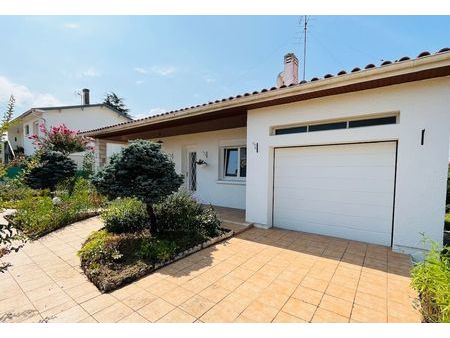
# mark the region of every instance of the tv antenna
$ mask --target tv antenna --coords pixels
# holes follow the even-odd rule
[[[79,96],[80,98],[81,104],[84,103],[82,102],[83,100],[82,94],[80,90],[75,90],[74,93],[75,96]]]
[[[303,26],[303,39],[304,37],[303,46],[303,75],[302,79],[305,80],[306,76],[306,66],[307,46],[307,35],[308,25],[310,18],[310,16],[304,15],[305,16],[301,17],[299,22],[300,26]]]

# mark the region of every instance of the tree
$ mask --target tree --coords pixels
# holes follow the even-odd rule
[[[15,105],[15,99],[13,95],[11,95],[8,102],[6,111],[5,112],[0,123],[0,130],[2,136],[9,129]]]
[[[153,209],[153,205],[177,190],[183,182],[183,176],[177,174],[175,170],[175,164],[168,155],[161,151],[161,145],[156,143],[145,140],[138,140],[133,142],[119,153],[112,156],[109,163],[93,177],[93,183],[99,192],[112,199],[119,197],[136,197],[146,204],[148,214],[150,218],[150,228],[152,233],[156,234],[156,217]]]
[[[41,135],[35,134],[29,136],[38,150],[45,151],[56,151],[67,155],[74,152],[91,151],[93,150],[93,139],[89,137],[83,136],[78,134],[78,131],[69,129],[64,123],[58,126],[53,126],[48,130],[44,124],[40,124]]]
[[[61,152],[50,150],[46,150],[36,156],[38,156],[38,164],[31,168],[24,178],[24,183],[34,189],[49,189],[53,191],[58,183],[62,182],[66,179],[74,176],[76,172],[76,165],[74,161],[70,159],[67,155]]]
[[[4,256],[11,252],[17,252],[23,245],[25,238],[19,234],[10,222],[3,223],[3,221],[0,225],[0,259],[2,259],[0,263],[0,273],[4,273],[11,264],[7,262],[3,261]],[[7,132],[10,126],[12,117],[14,111],[15,103],[15,99],[12,94],[9,99],[6,111],[4,113],[0,122],[0,138]],[[3,176],[5,173],[5,169],[3,165],[1,165],[0,172],[0,176]]]
[[[120,97],[119,97],[113,92],[109,92],[111,93],[107,93],[104,99],[103,103],[108,106],[122,113],[126,116],[129,116],[128,112],[129,110],[124,103],[124,99]]]

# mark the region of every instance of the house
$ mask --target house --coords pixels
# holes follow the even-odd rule
[[[132,119],[127,115],[105,104],[90,104],[90,93],[89,89],[82,89],[82,104],[78,105],[32,108],[23,113],[12,121],[8,133],[9,148],[15,153],[23,153],[26,155],[32,155],[35,150],[32,140],[28,137],[34,134],[41,134],[40,125],[44,124],[47,128],[64,124],[69,128],[73,130],[81,130],[98,128],[113,124],[130,121]]]
[[[413,253],[423,248],[422,234],[442,244],[450,129],[450,49],[445,48],[436,53],[423,52],[414,59],[404,57],[395,61],[385,61],[379,66],[371,65],[298,83],[298,60],[292,53],[285,56],[283,73],[277,78],[278,86],[215,101],[133,121],[90,130],[83,134],[96,138],[96,166],[103,166],[112,152],[134,139],[150,139],[161,143],[163,149],[173,157],[177,171],[185,175],[185,185],[200,201],[226,207],[245,209],[246,221],[265,228],[274,227],[338,237],[392,247],[397,252]]]

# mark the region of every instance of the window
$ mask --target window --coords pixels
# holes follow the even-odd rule
[[[390,117],[385,117],[369,119],[368,119],[349,121],[349,128],[364,127],[378,125],[394,124],[398,121],[397,120],[396,116],[388,116]]]
[[[307,126],[298,126],[300,127],[296,127],[277,129],[275,131],[275,135],[279,135],[297,133],[303,133],[307,132]]]
[[[28,124],[26,125],[25,126],[25,134],[28,135],[30,134],[30,128]]]
[[[347,122],[337,122],[333,123],[327,123],[312,125],[309,126],[309,130],[310,132],[317,131],[331,130],[338,129],[343,129],[347,128]]]
[[[397,123],[397,114],[392,116],[379,117],[373,118],[341,121],[322,123],[313,124],[309,124],[297,126],[275,128],[273,132],[274,135],[280,135],[297,133],[301,133],[330,130],[343,129],[362,127],[367,127],[380,125],[395,124]]]
[[[245,179],[246,175],[246,147],[227,147],[223,148],[223,174],[221,175],[223,179]]]
[[[33,134],[36,134],[36,136],[39,132],[39,122],[37,121],[33,123]]]

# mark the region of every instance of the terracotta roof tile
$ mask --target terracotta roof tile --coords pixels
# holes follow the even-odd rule
[[[204,106],[208,105],[212,105],[228,101],[239,98],[246,97],[253,95],[257,95],[261,93],[265,93],[271,91],[281,90],[288,87],[291,87],[308,83],[308,81],[303,80],[296,84],[292,84],[288,86],[282,85],[279,87],[272,87],[269,89],[264,88],[260,91],[254,91],[251,93],[247,92],[243,94],[239,94],[233,97],[224,98],[220,100],[210,101],[208,103],[204,103],[200,105],[182,108],[161,114],[150,116],[136,120],[121,123],[109,126],[91,130],[88,131],[91,132],[98,131],[112,127],[117,126],[135,123],[137,121],[145,120],[154,118],[159,116],[171,114]],[[411,57],[405,56],[393,62],[388,60],[383,61],[380,66],[386,66],[397,63],[405,61],[410,60]],[[322,80],[317,77],[313,77],[309,82],[324,81],[335,76],[332,74],[326,74]],[[431,52],[425,51],[419,54],[416,58],[422,58],[433,54],[429,53]],[[445,47],[434,53],[435,54],[449,52],[450,48]],[[373,64],[369,64],[365,66],[365,69],[373,69],[378,67]],[[345,70],[341,70],[335,75],[342,76],[348,74]],[[356,67],[351,70],[351,73],[360,72],[362,68]]]

